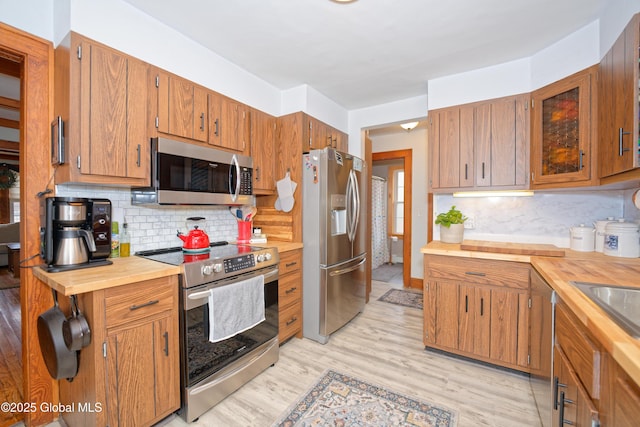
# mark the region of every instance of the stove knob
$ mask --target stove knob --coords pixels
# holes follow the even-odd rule
[[[265,261],[265,255],[261,253],[257,255],[257,262],[261,262]]]
[[[269,261],[273,258],[272,257],[271,253],[265,253],[264,256],[265,261]]]
[[[219,273],[223,271],[223,265],[219,263],[215,264],[213,264],[213,270],[215,273]]]
[[[214,269],[214,266],[212,265],[204,265],[201,270],[203,275],[205,275],[207,276],[212,274]]]

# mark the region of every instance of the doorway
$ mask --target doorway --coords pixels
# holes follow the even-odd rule
[[[0,55],[0,376],[2,383],[0,398],[3,402],[23,402],[22,328],[20,298],[20,270],[19,265],[20,247],[20,123],[22,115],[20,95],[21,89],[21,63],[10,59],[5,55]],[[0,425],[11,425],[21,420],[19,414],[4,410],[0,415]]]
[[[376,268],[372,268],[372,280],[383,281],[398,287],[410,287],[411,261],[411,238],[412,226],[411,221],[412,159],[412,149],[400,150],[372,153],[372,172],[374,176],[383,175],[372,179],[372,193],[377,188],[385,194],[372,194],[372,211],[379,211],[384,220],[375,225],[376,218],[373,218],[372,231],[372,257],[378,256]],[[386,199],[382,206],[375,200]],[[380,250],[383,254],[383,260],[379,259]],[[374,251],[379,253],[374,256]]]

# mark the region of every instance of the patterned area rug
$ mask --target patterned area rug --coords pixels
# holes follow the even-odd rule
[[[440,408],[428,403],[360,380],[328,369],[318,382],[297,402],[289,408],[286,414],[273,426],[289,427],[294,426],[420,426],[454,427],[457,423],[455,412],[448,409]]]
[[[423,309],[423,296],[422,292],[418,291],[413,291],[397,289],[391,289],[381,296],[378,300],[398,305],[415,308]]]

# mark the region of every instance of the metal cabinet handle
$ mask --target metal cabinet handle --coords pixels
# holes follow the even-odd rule
[[[169,343],[168,332],[164,332],[163,336],[165,341],[165,345],[164,352],[167,357],[169,356]]]
[[[480,315],[482,316],[484,315],[484,311],[483,306],[484,308],[484,298],[481,298],[480,303]]]
[[[204,131],[204,113],[201,113],[200,118],[201,123],[200,128],[201,131]]]
[[[289,294],[296,291],[297,289],[297,287],[292,287],[284,292],[286,293],[284,294]]]
[[[583,159],[585,155],[584,150],[579,150],[579,170],[582,170],[584,167]]]
[[[151,301],[138,305],[133,305],[129,307],[130,311],[138,310],[139,309],[153,305],[158,304],[159,302],[159,300],[151,300]]]
[[[485,162],[482,162],[482,179],[485,179]]]
[[[299,319],[295,316],[293,317],[289,320],[286,323],[287,327],[288,326],[296,322]]]
[[[553,398],[554,410],[557,410],[559,401],[558,398],[559,387],[567,388],[566,387],[566,385],[559,382],[559,379],[556,375],[554,378],[553,394]]]
[[[216,119],[214,123],[215,125],[214,135],[216,136],[220,136],[219,127],[219,119]]]
[[[465,163],[465,180],[468,180],[468,165],[469,164]]]
[[[468,295],[465,295],[465,313],[468,313]]]
[[[623,153],[627,151],[630,151],[630,149],[624,149],[623,146],[623,137],[624,135],[628,135],[631,133],[629,132],[624,132],[623,128],[619,128],[619,136],[618,134],[619,142],[619,156],[623,156]]]
[[[137,146],[137,157],[136,164],[139,168],[141,164],[141,146],[139,143]]]
[[[256,167],[255,172],[256,170],[256,181],[259,182],[260,180],[260,167]]]
[[[477,272],[469,271],[464,273],[467,275],[470,275],[484,277],[486,276],[486,273],[481,272]]]
[[[295,261],[290,263],[285,264],[286,267],[291,267],[297,265],[297,261],[296,263]]]

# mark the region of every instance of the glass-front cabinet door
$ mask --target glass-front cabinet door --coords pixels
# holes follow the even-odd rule
[[[591,166],[591,85],[592,75],[588,72],[580,72],[533,92],[532,103],[533,125],[531,151],[531,186],[549,186],[548,184],[563,184],[589,181],[592,175]]]

